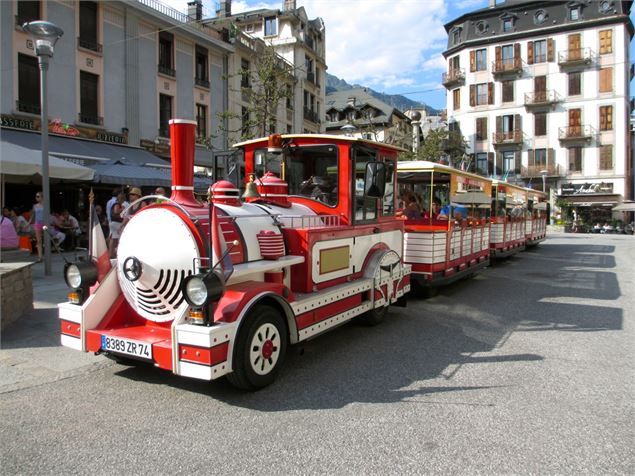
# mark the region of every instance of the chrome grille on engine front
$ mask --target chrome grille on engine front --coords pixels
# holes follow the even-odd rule
[[[140,287],[136,287],[136,294],[138,307],[150,314],[161,316],[169,314],[179,308],[184,303],[184,297],[181,288],[183,282],[186,277],[192,274],[192,271],[178,270],[160,270],[158,280],[151,289],[147,289]]]

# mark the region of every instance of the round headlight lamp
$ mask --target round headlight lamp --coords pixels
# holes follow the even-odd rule
[[[224,278],[218,273],[214,271],[205,274],[200,274],[188,276],[184,281],[183,286],[183,292],[185,299],[191,306],[200,307],[217,300],[221,297],[224,292]]]
[[[93,285],[97,280],[97,267],[91,262],[77,262],[75,263],[66,263],[64,270],[64,277],[67,285],[72,289],[87,288]]]

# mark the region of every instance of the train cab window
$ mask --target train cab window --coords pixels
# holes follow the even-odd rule
[[[354,189],[354,195],[355,199],[353,204],[354,210],[354,217],[355,223],[365,223],[377,220],[378,206],[378,199],[373,197],[366,196],[364,192],[365,186],[366,164],[377,160],[376,151],[357,146],[354,150],[355,162],[355,168],[353,185]]]
[[[321,202],[331,207],[338,206],[338,194],[339,160],[337,147],[330,145],[321,145],[319,146],[309,146],[289,147],[285,157],[285,177],[289,186],[289,195],[300,196]]]
[[[385,193],[383,199],[383,205],[382,216],[391,216],[395,215],[395,197],[394,193],[395,187],[395,165],[394,161],[389,158],[383,158],[386,165],[386,184]]]
[[[494,186],[492,189],[492,209],[494,216],[501,217],[505,216],[507,213],[506,207],[507,205],[506,195],[504,191],[497,191]]]

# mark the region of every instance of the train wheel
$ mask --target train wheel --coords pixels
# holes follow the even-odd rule
[[[285,323],[279,312],[269,306],[262,305],[253,308],[238,335],[234,353],[233,372],[227,376],[229,382],[240,389],[249,390],[256,390],[271,384],[275,379],[285,357],[287,345],[287,336]]]
[[[386,315],[388,311],[389,306],[381,306],[383,307],[376,308],[366,312],[355,319],[361,324],[367,326],[374,326],[379,324],[383,320]]]

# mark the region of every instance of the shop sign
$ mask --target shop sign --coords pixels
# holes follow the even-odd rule
[[[35,119],[31,119],[23,118],[1,114],[0,117],[0,124],[4,127],[20,129],[36,131],[40,130],[40,121]]]
[[[73,126],[67,123],[62,123],[60,119],[55,119],[50,122],[48,126],[49,132],[55,134],[68,136],[75,137],[80,135],[80,131]]]
[[[170,144],[162,142],[156,143],[152,140],[144,139],[140,139],[140,146],[145,149],[157,155],[170,156]]]
[[[574,195],[589,194],[591,193],[596,194],[600,194],[613,193],[613,183],[608,183],[602,182],[600,183],[588,183],[578,184],[568,183],[562,184],[561,189],[561,195]]]

